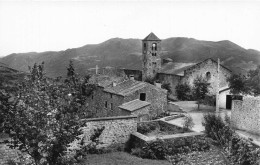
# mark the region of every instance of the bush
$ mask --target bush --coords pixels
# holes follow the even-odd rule
[[[214,106],[216,105],[216,96],[215,95],[209,96],[211,95],[206,95],[204,99],[199,101],[201,102],[200,103],[205,105]]]
[[[230,119],[225,116],[225,123],[223,120],[220,116],[218,116],[215,114],[208,114],[204,115],[204,120],[203,124],[205,127],[205,131],[206,135],[212,138],[215,142],[221,146],[228,157],[232,165],[257,165],[257,160],[259,164],[260,153],[260,149],[252,145],[251,142],[241,138],[229,127]]]
[[[225,123],[219,115],[213,114],[205,114],[204,117],[204,122],[202,123],[205,128],[205,132],[207,136],[211,138],[218,144],[224,147],[227,147],[228,143],[231,139],[234,132],[229,126],[225,124]]]
[[[137,132],[141,133],[142,134],[146,134],[151,132],[157,128],[158,123],[154,122],[146,122],[144,123],[139,123],[137,127]]]
[[[192,117],[189,115],[185,115],[183,125],[183,129],[185,130],[189,130],[193,128],[195,124],[194,123]]]
[[[209,149],[210,148],[210,144],[208,140],[204,137],[188,137],[184,138],[180,138],[172,140],[162,141],[164,140],[159,140],[144,144],[144,147],[140,148],[141,147],[133,148],[131,154],[135,155],[142,158],[155,159],[167,159],[170,155],[172,160],[175,156],[177,161],[177,159],[176,155],[185,154],[195,151],[205,151]]]

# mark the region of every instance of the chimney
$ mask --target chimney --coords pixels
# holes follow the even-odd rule
[[[112,86],[115,87],[117,85],[116,82],[112,82]]]
[[[131,75],[129,76],[130,80],[134,80],[134,75]]]
[[[161,88],[162,84],[160,83],[155,83],[155,85],[156,87]]]

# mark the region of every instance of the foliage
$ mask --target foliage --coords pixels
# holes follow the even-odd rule
[[[260,149],[254,146],[248,141],[239,137],[229,126],[229,119],[225,119],[226,123],[223,121],[221,117],[216,115],[217,114],[208,114],[204,115],[204,120],[203,124],[205,127],[205,131],[206,135],[213,139],[216,143],[217,144],[221,146],[231,162],[232,165],[257,165],[257,161],[260,161],[259,159],[260,155]]]
[[[173,159],[177,159],[175,160],[178,161],[180,155],[189,153],[195,151],[206,151],[210,149],[210,144],[208,140],[204,137],[182,137],[184,138],[179,138],[171,140],[163,141],[165,140],[158,140],[147,143],[146,142],[142,148],[140,146],[132,149],[130,153],[139,157],[151,159],[167,159],[170,155],[172,160]]]
[[[185,130],[189,130],[193,128],[195,124],[194,123],[192,117],[189,115],[185,115],[183,123],[183,129]]]
[[[246,76],[239,74],[235,74],[231,75],[232,76],[227,79],[227,80],[229,83],[230,92],[233,94],[237,95],[238,94],[245,94],[249,92],[249,89],[246,84]]]
[[[199,102],[202,104],[211,106],[215,106],[216,102],[216,96],[215,95],[211,95],[210,97],[210,95],[206,95],[204,99]]]
[[[231,93],[236,95],[237,94],[248,94],[256,96],[259,96],[260,94],[260,65],[254,70],[250,70],[247,75],[248,76],[234,74],[228,79],[230,90],[231,88]]]
[[[228,126],[225,123],[222,119],[221,116],[214,114],[204,114],[204,119],[203,123],[202,123],[205,128],[205,132],[207,136],[211,138],[219,144],[219,145],[224,146],[229,143],[227,142],[230,141],[233,133],[233,130]]]
[[[30,74],[27,79],[18,85],[19,89],[13,96],[2,92],[1,95],[6,98],[1,101],[1,108],[5,117],[4,120],[3,129],[11,138],[10,147],[19,149],[19,150],[28,154],[32,157],[36,165],[42,165],[47,164],[51,165],[60,164],[64,164],[62,159],[66,154],[68,144],[75,140],[82,133],[79,128],[81,127],[80,118],[87,116],[84,103],[85,98],[82,94],[82,90],[80,90],[82,86],[81,82],[73,76],[72,71],[68,76],[65,82],[62,82],[60,78],[53,80],[46,78],[44,72],[44,63],[39,65],[35,64],[30,70]]]
[[[207,94],[209,91],[209,89],[208,89],[210,85],[207,81],[206,79],[201,76],[199,76],[195,78],[194,83],[193,81],[194,86],[192,90],[193,96],[194,99],[197,100],[198,106],[198,110],[199,108],[199,106],[205,98]]]
[[[259,96],[260,94],[260,65],[254,70],[250,70],[248,73],[248,75],[247,84],[250,89],[250,93],[251,93],[256,96]]]
[[[143,81],[149,83],[153,85],[154,85],[156,79],[153,77],[145,77],[147,78]]]
[[[175,88],[177,97],[179,100],[183,100],[183,101],[187,100],[191,100],[192,99],[191,88],[187,83],[181,84],[183,83],[179,83]]]
[[[161,89],[162,88],[167,90],[170,95],[171,91],[172,93],[170,83],[164,83],[161,85]]]
[[[139,123],[137,127],[137,132],[141,133],[142,134],[146,134],[151,132],[157,128],[158,123],[154,122],[145,122],[143,123]]]

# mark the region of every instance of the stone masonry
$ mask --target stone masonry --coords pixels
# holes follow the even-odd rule
[[[209,58],[210,59],[208,59],[193,66],[184,71],[184,77],[182,78],[182,82],[185,82],[191,85],[193,84],[193,81],[197,78],[195,77],[201,76],[207,79],[210,84],[209,92],[210,94],[214,94],[216,93],[217,73],[217,62]],[[219,79],[220,77],[220,82],[219,86],[222,87],[228,86],[227,78],[231,76],[231,71],[221,65],[220,66],[220,72]]]
[[[0,143],[0,165],[6,165],[8,161],[13,160],[19,159],[18,158],[19,156],[18,155],[19,151],[18,150],[9,148],[6,144]]]
[[[93,118],[84,120],[86,123],[84,128],[83,126],[83,130],[85,138],[86,143],[90,142],[88,141],[90,137],[93,133],[94,129],[105,127],[100,137],[99,136],[99,140],[102,144],[98,147],[105,147],[109,146],[113,144],[123,144],[127,142],[130,137],[131,134],[137,131],[137,117],[135,116],[120,116],[116,117],[97,118]]]
[[[234,128],[247,131],[251,133],[260,135],[260,98],[252,97],[245,97],[244,96],[243,101],[239,100],[233,100],[232,104],[231,119],[231,123]]]

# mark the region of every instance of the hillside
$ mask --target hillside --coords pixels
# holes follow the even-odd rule
[[[18,71],[12,68],[10,68],[5,64],[0,62],[0,90],[5,89],[7,91],[13,91],[17,89],[16,83],[21,80],[25,78],[26,73]]]
[[[34,52],[11,54],[0,59],[0,61],[15,69],[23,71],[28,71],[28,66],[32,65],[36,62],[45,62],[47,76],[54,77],[66,74],[66,68],[68,65],[70,59],[73,59],[76,67],[76,71],[81,74],[85,74],[89,68],[93,68],[97,65],[100,67],[110,66],[127,68],[132,69],[141,69],[141,39],[129,39],[113,38],[99,44],[87,45],[78,48],[68,49],[64,51],[59,51],[57,52],[51,51],[39,53]],[[183,64],[184,63],[195,63],[210,57],[214,59],[220,58],[223,65],[224,65],[236,72],[244,72],[247,70],[255,68],[256,65],[260,65],[260,52],[256,50],[250,49],[248,50],[243,48],[228,40],[216,42],[198,40],[190,38],[179,38],[169,38],[162,41],[162,58],[171,58],[174,62]],[[173,67],[168,69],[174,69]]]

